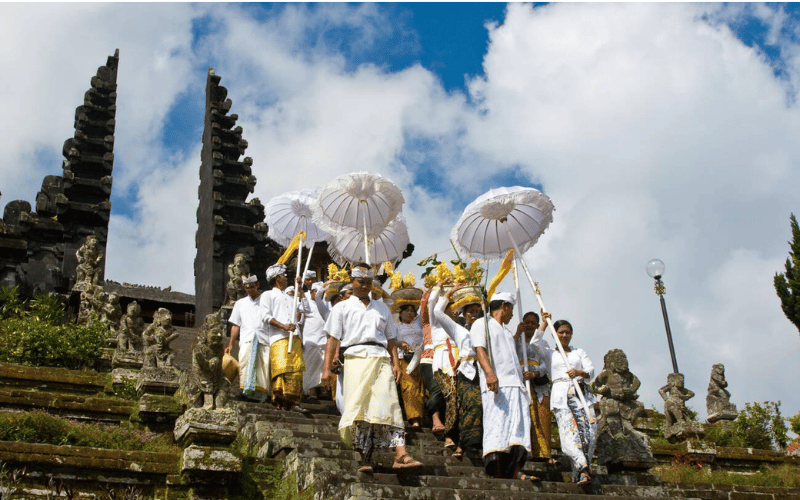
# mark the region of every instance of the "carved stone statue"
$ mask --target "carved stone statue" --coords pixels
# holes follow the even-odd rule
[[[105,303],[105,293],[102,287],[98,285],[87,284],[81,292],[79,309],[77,321],[78,324],[87,324],[94,319],[97,320],[100,318],[102,309]]]
[[[154,321],[144,330],[143,334],[144,348],[143,369],[173,367],[174,353],[169,344],[179,336],[172,324],[172,314],[167,308],[159,308],[154,315]]]
[[[227,272],[229,279],[226,286],[226,294],[225,305],[232,307],[238,299],[243,298],[245,294],[242,288],[242,277],[250,274],[250,270],[247,264],[245,254],[239,253],[235,255],[233,263],[228,265]]]
[[[98,285],[101,272],[100,264],[103,258],[103,254],[99,247],[97,238],[93,235],[89,235],[82,246],[78,250],[76,254],[78,262],[76,270],[76,281],[74,287],[75,290],[83,291],[87,287],[93,285]]]
[[[707,422],[712,423],[722,420],[735,420],[737,416],[737,410],[736,405],[730,402],[730,393],[726,388],[728,384],[725,379],[725,372],[724,365],[720,363],[714,364],[712,368],[706,401],[708,417]]]
[[[113,293],[108,294],[106,300],[101,309],[99,317],[101,321],[106,321],[109,325],[111,330],[115,333],[118,328],[122,313],[118,294],[111,292]]]
[[[636,419],[644,415],[644,405],[638,401],[637,391],[641,384],[638,378],[630,372],[627,356],[621,349],[611,349],[604,357],[604,367],[593,384],[596,392],[604,397],[599,404],[597,455],[598,464],[612,468],[639,469],[648,469],[654,465],[655,461],[649,447],[649,439],[645,434],[635,430],[633,425]]]
[[[142,337],[145,327],[144,321],[141,317],[141,308],[138,302],[134,301],[128,304],[126,313],[121,319],[117,333],[117,350],[122,351],[137,351],[141,349],[142,343]]]
[[[230,382],[224,376],[222,370],[222,357],[224,353],[223,338],[224,326],[219,313],[214,313],[206,316],[192,353],[192,367],[189,377],[186,390],[190,405],[196,408],[215,409],[221,408],[227,405]]]
[[[665,418],[663,431],[666,438],[671,442],[679,441],[691,437],[704,437],[703,427],[697,422],[691,420],[685,402],[694,397],[695,393],[684,387],[684,375],[679,373],[669,373],[666,385],[659,389],[659,393],[665,402]]]

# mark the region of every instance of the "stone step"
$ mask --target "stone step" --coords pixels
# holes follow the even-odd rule
[[[544,493],[573,494],[583,494],[590,490],[599,494],[618,497],[625,496],[668,497],[669,493],[666,487],[656,486],[643,487],[639,486],[609,485],[594,484],[589,488],[570,483],[543,481],[530,484],[519,480],[509,479],[497,479],[486,476],[480,477],[460,477],[392,474],[388,473],[375,473],[371,475],[363,474],[359,477],[359,483],[376,485],[426,487],[477,490],[527,491],[532,489]]]
[[[520,484],[505,483],[506,489],[493,488],[489,489],[457,488],[420,486],[385,485],[362,483],[350,484],[346,500],[388,499],[425,500],[506,500],[511,496],[516,500],[584,500],[590,491],[563,492],[553,493],[541,491],[541,487],[533,483],[516,481]],[[592,498],[612,498],[616,500],[642,500],[650,497],[635,495],[622,495],[618,496],[602,495],[596,495]]]
[[[0,388],[0,408],[5,408],[17,410],[27,410],[44,409],[51,414],[78,419],[89,419],[101,422],[116,423],[128,420],[134,407],[134,403],[130,401],[107,397],[96,397],[85,394],[67,394],[60,392],[41,391],[34,388],[28,389],[13,388],[6,386]]]

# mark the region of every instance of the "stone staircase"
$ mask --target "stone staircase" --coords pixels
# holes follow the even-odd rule
[[[410,454],[426,465],[413,473],[397,473],[390,468],[395,455],[389,451],[376,453],[374,474],[357,473],[358,454],[342,443],[337,432],[339,414],[331,401],[314,401],[303,403],[312,413],[306,415],[274,409],[268,405],[242,402],[237,403],[244,424],[240,432],[246,439],[251,453],[261,458],[283,459],[284,477],[296,480],[297,492],[301,497],[319,500],[426,499],[501,500],[510,497],[521,500],[538,498],[566,500],[583,497],[587,494],[621,500],[673,496],[674,490],[649,474],[606,474],[602,467],[597,468],[597,478],[590,486],[580,486],[568,482],[567,468],[529,461],[524,468],[525,474],[533,474],[543,480],[537,483],[487,477],[483,470],[481,457],[472,455],[457,460],[428,429],[418,430],[407,429],[407,447]],[[800,492],[796,492],[796,498],[800,499]],[[681,498],[692,498],[684,494]]]

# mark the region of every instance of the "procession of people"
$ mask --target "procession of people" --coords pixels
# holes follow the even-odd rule
[[[287,193],[270,201],[266,210],[271,236],[287,250],[265,273],[267,291],[260,293],[257,276],[241,277],[246,296],[235,302],[229,321],[232,326],[228,354],[239,339],[239,383],[242,398],[272,404],[281,409],[304,413],[303,401],[332,398],[341,414],[338,429],[342,441],[359,453],[358,472],[372,473],[377,450],[394,449],[393,471],[418,472],[425,465],[406,448],[406,429],[433,432],[453,458],[482,460],[487,476],[536,482],[540,479],[523,471],[527,461],[553,462],[550,442],[551,412],[556,416],[563,455],[569,460],[575,481],[583,485],[592,480],[591,462],[597,435],[589,385],[595,369],[584,351],[571,347],[572,326],[562,319],[551,326],[559,342],[554,350],[542,338],[550,319],[536,289],[542,316],[530,311],[510,326],[519,295],[495,290],[513,267],[516,284],[518,262],[532,285],[536,287],[520,254],[531,247],[551,221],[553,207],[548,197],[534,188],[501,188],[490,191],[468,206],[450,236],[455,253],[476,259],[469,265],[458,257],[450,267],[433,256],[423,260],[425,287],[416,287],[413,272],[402,276],[393,267],[407,257],[408,236],[401,210],[404,196],[394,183],[375,174],[357,173],[339,177],[320,190]],[[326,240],[331,258],[343,267],[330,264],[325,281],[309,268],[315,243]],[[488,287],[477,256],[504,260]],[[293,284],[285,262],[296,252]],[[304,268],[301,253],[308,248]],[[388,279],[391,294],[383,288]]]
[[[293,295],[287,294],[289,279],[286,264],[274,264],[264,272],[268,291],[261,293],[257,275],[242,276],[241,283],[246,295],[235,303],[230,317],[231,337],[226,352],[231,353],[238,339],[239,383],[243,399],[269,403],[286,410],[304,413],[302,401],[332,398],[342,414],[339,426],[340,438],[360,454],[359,472],[371,473],[375,450],[392,449],[396,453],[392,468],[398,471],[416,470],[424,465],[406,450],[405,430],[427,428],[443,441],[443,446],[458,460],[466,454],[483,459],[485,472],[491,477],[538,481],[537,477],[521,472],[527,460],[553,463],[551,448],[551,409],[557,423],[563,454],[568,458],[576,482],[583,484],[591,480],[591,462],[596,436],[593,412],[582,407],[571,384],[576,378],[589,398],[588,383],[595,371],[585,351],[571,347],[572,327],[564,319],[554,323],[566,360],[542,338],[551,314],[527,312],[515,328],[510,328],[517,298],[509,292],[497,292],[488,297],[482,286],[460,282],[452,271],[426,291],[392,278],[393,293],[387,293],[375,276],[377,266],[357,262],[347,273],[316,282],[317,273],[309,270],[295,280]]]

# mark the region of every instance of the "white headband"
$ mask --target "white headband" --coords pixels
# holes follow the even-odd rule
[[[274,264],[267,269],[266,274],[266,278],[268,282],[277,276],[286,272],[287,267],[283,264]]]
[[[374,278],[374,272],[371,268],[358,267],[354,267],[351,271],[351,277],[356,278]]]
[[[505,292],[499,292],[492,295],[491,301],[501,301],[506,302],[512,305],[516,305],[516,299],[511,293]]]
[[[313,279],[317,276],[316,272],[312,270],[307,270],[309,271],[305,271],[303,277],[305,279],[309,279],[309,278]]]
[[[245,284],[257,283],[258,279],[256,275],[252,275],[248,276],[243,276],[242,279],[242,283]]]

